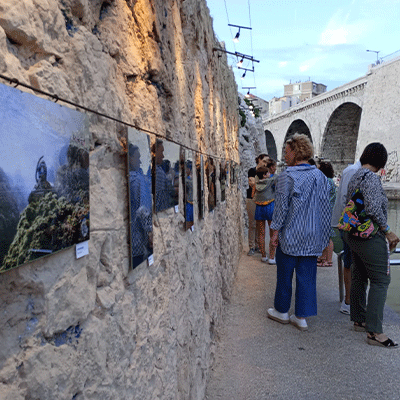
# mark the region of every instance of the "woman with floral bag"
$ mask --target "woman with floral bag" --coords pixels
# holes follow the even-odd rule
[[[344,231],[344,239],[351,249],[353,261],[350,302],[350,315],[356,331],[367,331],[367,344],[391,348],[395,348],[399,345],[385,335],[382,328],[383,312],[390,280],[390,265],[388,251],[394,249],[399,241],[398,237],[392,232],[387,224],[387,206],[388,202],[379,177],[376,173],[385,166],[387,159],[387,150],[381,143],[371,143],[364,150],[360,159],[361,167],[353,176],[349,182],[346,202],[350,201],[357,189],[361,192],[365,213],[371,220],[376,232],[365,239],[362,232],[355,235],[350,232]],[[367,299],[367,293],[368,281],[370,286]]]

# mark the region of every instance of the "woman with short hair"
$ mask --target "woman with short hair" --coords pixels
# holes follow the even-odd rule
[[[305,318],[317,314],[316,278],[317,268],[317,259],[329,242],[331,215],[330,211],[328,182],[324,174],[315,167],[310,165],[308,161],[313,155],[313,147],[307,136],[303,134],[296,134],[285,144],[285,159],[288,166],[278,177],[276,185],[275,198],[275,205],[271,228],[273,232],[271,240],[276,247],[277,280],[274,304],[274,308],[268,309],[268,317],[281,323],[291,323],[301,330],[308,330]],[[292,278],[295,270],[296,272],[295,314],[289,317],[288,312],[290,308],[292,293]]]
[[[388,157],[386,149],[381,143],[375,142],[366,146],[360,158],[361,166],[349,181],[346,203],[350,200],[356,189],[360,189],[363,196],[365,213],[379,228],[378,232],[368,239],[357,237],[348,232],[344,232],[344,239],[350,247],[353,259],[350,301],[350,316],[356,331],[367,331],[367,342],[371,345],[375,345],[394,349],[398,344],[394,342],[383,333],[382,323],[384,306],[390,281],[390,263],[388,255],[388,249],[393,250],[399,241],[398,237],[392,232],[387,224],[387,209],[388,201],[379,177],[376,173],[385,166]],[[369,281],[368,300],[366,293]]]

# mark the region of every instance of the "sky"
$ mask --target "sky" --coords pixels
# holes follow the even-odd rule
[[[48,180],[53,183],[52,176],[60,164],[60,154],[69,144],[73,135],[79,138],[86,138],[88,134],[88,120],[86,115],[71,109],[8,86],[0,83],[0,146],[2,150],[0,160],[0,167],[12,179],[22,179],[21,185],[30,192],[36,183],[35,174],[39,158],[43,156],[48,169]]]
[[[219,41],[224,41],[228,52],[237,52],[251,56],[260,63],[254,62],[254,73],[247,71],[244,80],[240,79],[244,72],[236,67],[237,61],[235,56],[228,56],[228,62],[234,70],[239,91],[245,95],[248,90],[241,87],[257,87],[251,93],[266,100],[283,96],[283,85],[300,81],[311,81],[324,84],[330,90],[363,76],[368,72],[368,66],[377,61],[377,56],[384,62],[400,55],[400,0],[338,0],[334,1],[322,0],[206,0],[213,20],[214,30]],[[239,28],[228,27],[228,23],[253,28],[240,30],[239,43],[234,43],[233,39]],[[252,62],[244,60],[243,68],[252,69]],[[379,54],[365,50],[379,51]]]

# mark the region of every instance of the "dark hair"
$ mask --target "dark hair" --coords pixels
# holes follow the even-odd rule
[[[333,167],[331,163],[327,161],[321,161],[319,165],[319,168],[322,173],[324,173],[325,176],[329,178],[333,178],[334,176],[334,171]]]
[[[261,160],[266,157],[269,157],[268,154],[262,153],[261,154],[257,156],[255,160],[256,164],[258,164],[260,160]]]
[[[384,145],[378,142],[374,142],[367,145],[364,150],[360,158],[361,165],[369,164],[379,169],[384,168],[386,164],[388,156],[387,151]]]
[[[314,158],[310,158],[308,161],[308,162],[310,165],[314,165],[315,167],[316,163]]]

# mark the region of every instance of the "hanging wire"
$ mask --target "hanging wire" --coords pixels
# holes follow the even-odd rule
[[[172,139],[163,136],[157,133],[130,123],[126,122],[89,108],[62,98],[57,95],[35,88],[29,85],[19,81],[18,79],[8,77],[0,73],[0,78],[6,81],[10,84],[15,88],[21,86],[31,90],[42,95],[52,98],[56,103],[59,101],[63,102],[72,106],[97,115],[122,124],[136,129],[146,133],[154,135],[159,138],[176,144],[186,149],[215,159],[222,160],[226,160],[236,162],[236,161],[213,155],[203,152],[199,150],[190,148]]]
[[[251,11],[250,4],[250,0],[248,0],[248,4],[249,20],[250,28],[252,28],[251,18]],[[251,51],[252,56],[253,54],[253,42],[252,33],[252,29],[250,31],[250,35]],[[254,86],[257,87],[256,83],[255,74],[253,71],[253,76]],[[254,71],[254,64],[252,61],[252,65]]]
[[[231,38],[233,37],[232,30],[231,26],[229,26],[230,22],[228,12],[226,0],[224,0],[225,8],[228,24],[230,30]],[[236,51],[235,41],[234,43],[233,41],[234,49]]]

